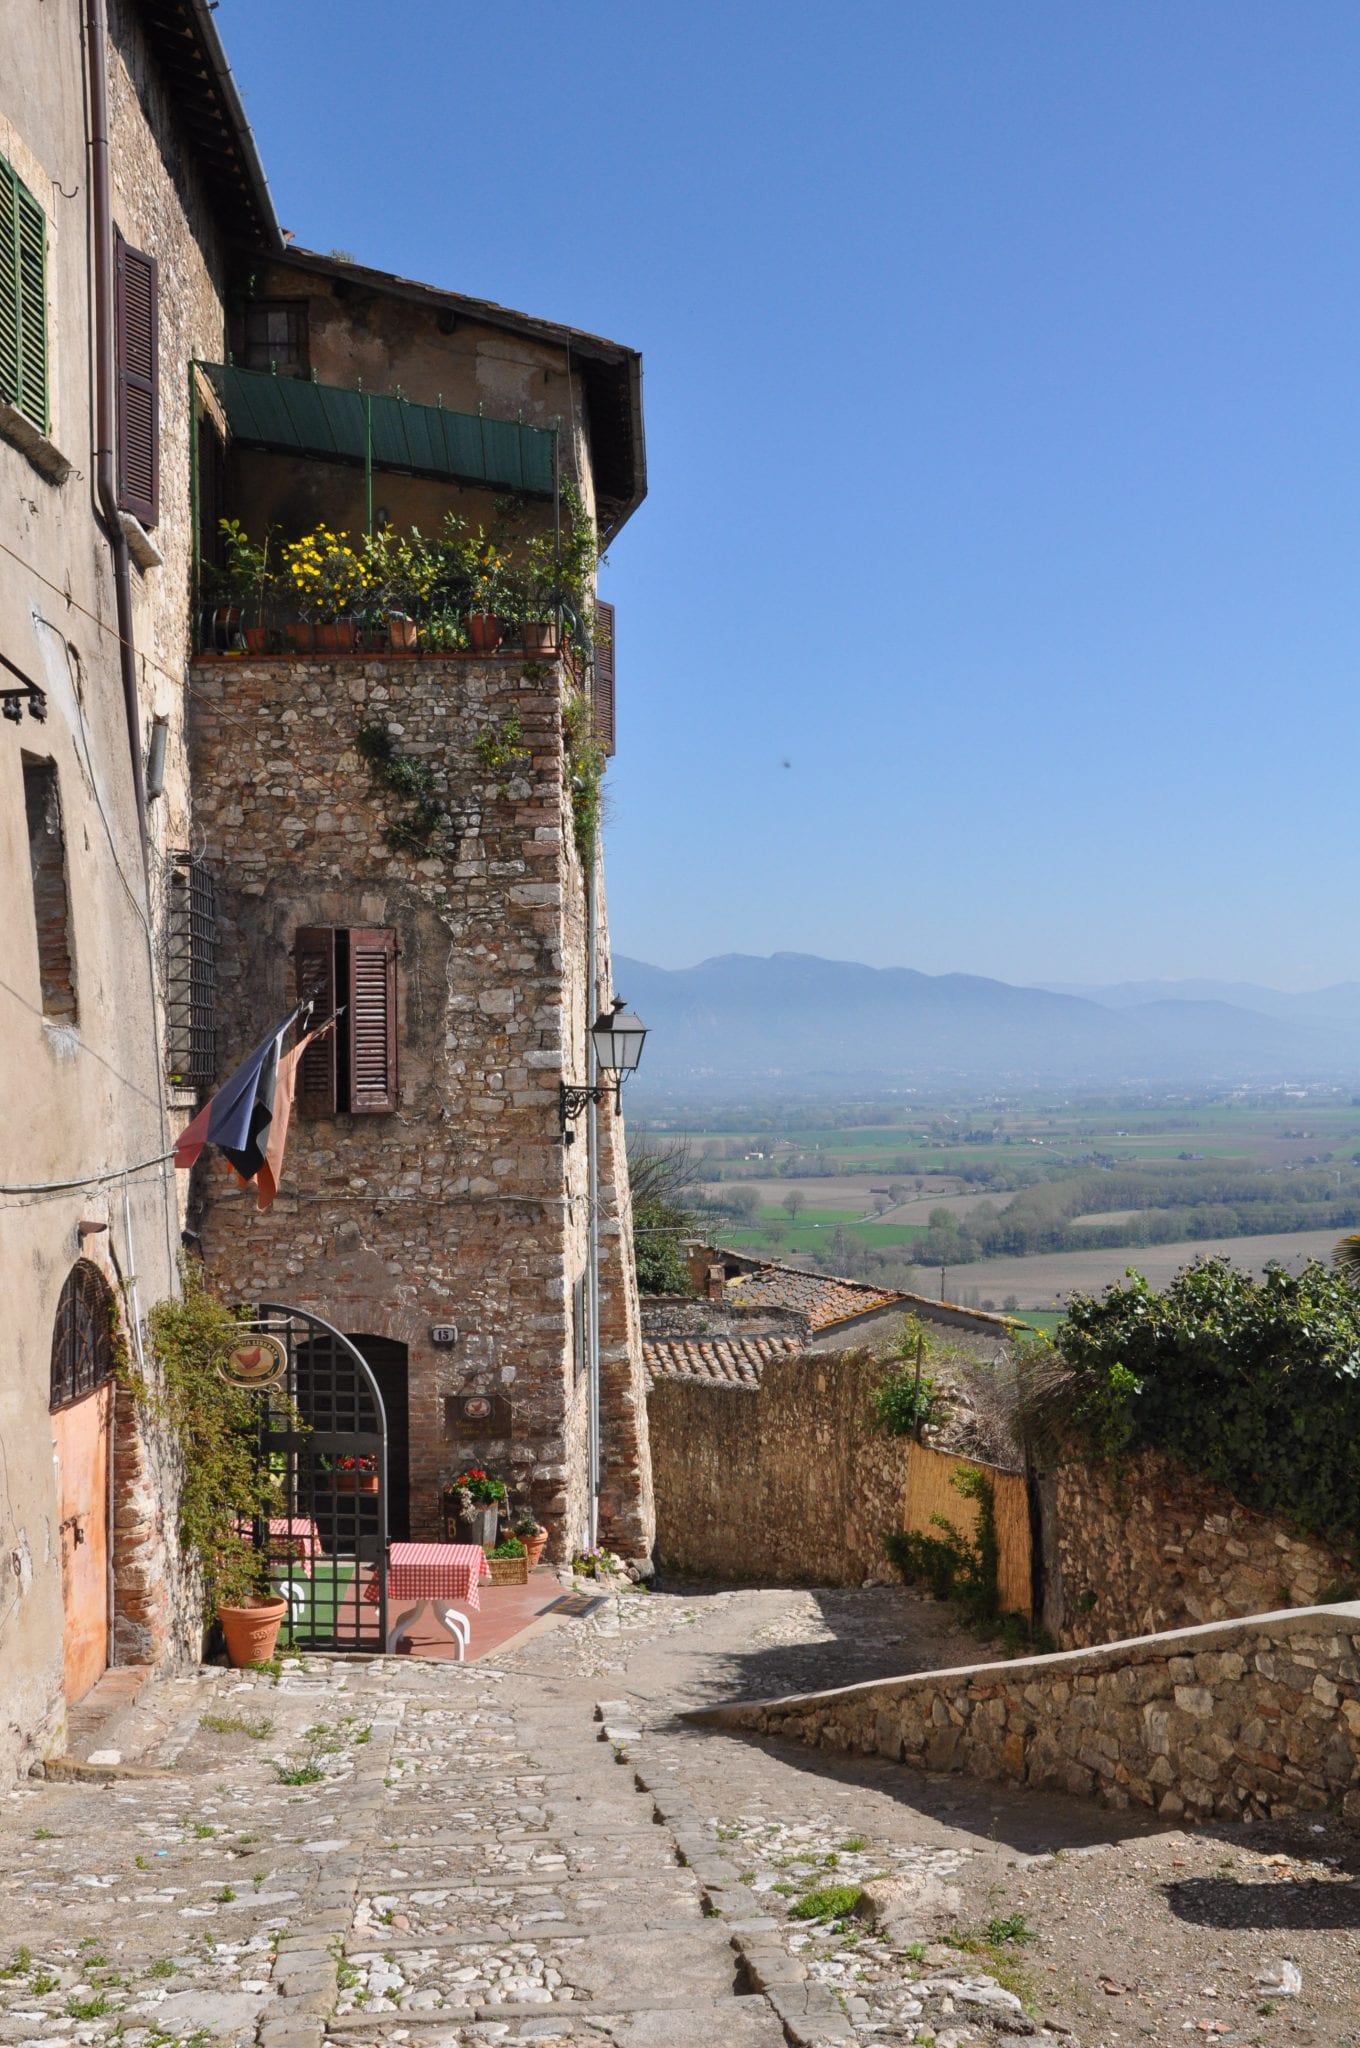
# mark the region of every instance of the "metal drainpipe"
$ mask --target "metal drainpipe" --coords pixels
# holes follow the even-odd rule
[[[105,55],[108,39],[106,0],[87,0],[85,13],[90,121],[91,204],[94,271],[96,442],[96,492],[109,538],[115,588],[120,664],[144,882],[148,874],[147,808],[141,746],[133,622],[130,556],[118,508],[114,458],[116,379],[114,352],[113,243]]]
[[[598,1540],[598,1505],[601,1469],[600,1364],[599,1321],[599,1200],[598,1105],[592,1098],[587,1109],[588,1218],[588,1518],[589,1548],[595,1548]],[[587,1080],[593,1087],[598,1083],[599,1071],[594,1041],[589,1028],[598,1013],[597,953],[598,949],[598,831],[592,841],[587,873],[587,1031]]]

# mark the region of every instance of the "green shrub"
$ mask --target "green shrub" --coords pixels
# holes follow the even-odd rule
[[[1185,1269],[1159,1294],[1136,1274],[1101,1297],[1073,1296],[1057,1342],[1074,1378],[1065,1403],[1070,1447],[1102,1457],[1155,1448],[1227,1488],[1242,1502],[1333,1545],[1360,1546],[1360,1491],[1354,1484],[1354,1446],[1360,1439],[1360,1293],[1339,1274],[1311,1261],[1297,1276],[1273,1265],[1259,1281],[1224,1259],[1205,1259]]]

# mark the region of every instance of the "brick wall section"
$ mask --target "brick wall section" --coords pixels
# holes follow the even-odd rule
[[[657,1378],[648,1398],[656,1505],[658,1555],[662,1565],[709,1575],[828,1585],[892,1579],[881,1548],[884,1531],[902,1527],[909,1441],[877,1434],[868,1416],[872,1394],[894,1368],[859,1351],[769,1361],[759,1389]]]
[[[960,1669],[781,1700],[724,1706],[690,1716],[700,1722],[799,1741],[837,1753],[876,1755],[923,1770],[955,1772],[1096,1798],[1111,1808],[1154,1808],[1163,1818],[1195,1820],[1330,1811],[1360,1823],[1360,1604],[1271,1614],[1045,1658]]]
[[[471,1461],[499,1473],[551,1528],[555,1556],[581,1540],[586,1508],[585,1382],[573,1371],[572,1286],[586,1262],[586,1145],[558,1143],[558,1081],[585,1074],[585,896],[564,787],[560,671],[525,672],[521,659],[200,662],[193,673],[196,817],[218,885],[223,1073],[292,1005],[291,937],[300,924],[394,927],[398,936],[399,1107],[396,1113],[294,1120],[280,1199],[262,1216],[210,1164],[201,1181],[205,1254],[217,1280],[233,1294],[308,1307],[348,1333],[381,1335],[408,1345],[413,1537],[435,1537],[442,1486]],[[644,1444],[626,1398],[642,1368],[635,1304],[618,1271],[632,1268],[628,1204],[612,1186],[611,1115],[603,1115],[605,1442],[613,1529],[631,1557],[651,1548]],[[465,825],[456,849],[422,859],[389,851],[381,837],[394,801],[375,787],[353,741],[365,721],[384,722],[400,749],[434,766],[441,794]],[[510,1436],[474,1441],[446,1435],[444,1395],[494,1392],[511,1402]],[[516,713],[531,757],[506,778],[487,774],[474,742]],[[456,1325],[457,1344],[435,1348],[433,1324]]]
[[[1244,1507],[1225,1489],[1184,1471],[1157,1453],[1148,1453],[1114,1464],[1074,1464],[1060,1468],[1054,1477],[1054,1535],[1049,1544],[1050,1569],[1056,1547],[1060,1608],[1047,1608],[1063,1645],[1077,1647],[1291,1606],[1311,1606],[1327,1589],[1355,1581],[1355,1569],[1342,1554],[1329,1551]]]

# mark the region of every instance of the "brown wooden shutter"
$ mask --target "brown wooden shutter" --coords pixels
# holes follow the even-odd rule
[[[118,416],[117,455],[119,506],[149,527],[158,521],[159,463],[158,396],[158,267],[155,259],[128,246],[120,235],[117,239],[116,327]]]
[[[350,1109],[352,1113],[390,1112],[397,1108],[396,1004],[396,935],[392,929],[357,929],[349,932],[349,987]]]
[[[615,754],[615,606],[597,598],[595,606],[596,622],[594,645],[594,671],[592,691],[592,712],[594,732],[609,757]]]
[[[323,1022],[333,1014],[336,1003],[336,933],[333,928],[301,928],[295,933],[294,948],[296,991],[300,1001],[311,1000],[314,1005],[308,1028]],[[299,1113],[306,1116],[331,1116],[336,1112],[337,1032],[333,1029],[306,1049],[300,1062],[295,1099]]]

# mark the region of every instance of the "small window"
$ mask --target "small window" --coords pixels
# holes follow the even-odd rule
[[[312,1022],[323,1022],[339,1005],[342,1012],[334,1029],[309,1047],[301,1062],[296,1101],[301,1114],[311,1116],[392,1112],[397,1108],[397,1045],[396,934],[389,928],[302,927],[295,935],[294,964],[298,999],[313,1003]]]
[[[46,279],[47,230],[44,212],[5,160],[0,157],[0,399],[15,408],[44,435],[49,431],[49,387]]]
[[[114,1304],[111,1290],[98,1269],[83,1259],[74,1266],[63,1285],[54,1326],[51,1360],[50,1406],[54,1411],[86,1397],[112,1376],[114,1369],[113,1319]]]
[[[25,755],[22,766],[43,1015],[50,1021],[72,1025],[78,1018],[65,847],[55,762]]]
[[[213,878],[202,862],[184,853],[172,859],[167,919],[167,971],[166,984],[168,1073],[175,1084],[202,1089],[211,1085],[216,1075],[216,922]]]
[[[242,365],[247,368],[302,377],[309,375],[307,304],[305,300],[256,300],[247,305],[243,318],[243,341],[240,353]]]
[[[116,357],[117,365],[117,469],[119,506],[148,527],[158,521],[159,462],[158,346],[158,267],[155,259],[129,246],[120,235],[117,239]]]

